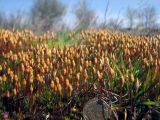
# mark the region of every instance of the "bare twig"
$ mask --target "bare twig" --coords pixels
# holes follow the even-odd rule
[[[103,27],[105,27],[107,20],[107,14],[109,7],[109,0],[107,0],[106,9],[105,8],[104,19],[104,23]]]

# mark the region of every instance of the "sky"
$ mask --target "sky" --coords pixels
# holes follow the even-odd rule
[[[107,15],[110,16],[117,17],[119,13],[123,15],[125,14],[125,10],[129,7],[136,8],[140,8],[143,6],[150,5],[154,6],[158,14],[160,14],[160,9],[159,4],[160,6],[160,0],[109,0],[109,9]],[[29,14],[31,8],[34,0],[0,0],[0,11],[4,12],[8,15],[11,14],[15,14],[19,12],[20,11],[22,11],[24,14],[25,15]],[[103,18],[107,2],[107,0],[87,0],[88,2],[89,7],[94,10],[97,14],[100,20],[101,19]],[[59,0],[68,7],[68,11],[67,15],[65,19],[65,21],[70,22],[74,17],[73,13],[75,8],[76,2],[79,0]]]

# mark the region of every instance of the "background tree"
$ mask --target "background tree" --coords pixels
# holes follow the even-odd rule
[[[137,26],[136,28],[142,33],[140,34],[149,34],[147,35],[154,33],[152,32],[157,32],[154,30],[158,30],[158,26],[157,19],[158,18],[156,10],[153,6],[149,6],[149,5],[144,7],[138,12],[137,13],[137,23],[136,27]]]
[[[144,28],[148,30],[148,33],[146,34],[149,34],[155,30],[156,28],[157,30],[156,26],[157,28],[157,14],[155,8],[152,6],[147,6],[149,7],[145,7],[143,11],[144,19]]]
[[[16,13],[18,14],[11,14],[7,16],[4,12],[0,12],[0,27],[4,29],[8,29],[13,30],[13,29],[17,30],[15,29],[22,30],[26,28],[27,28],[27,23],[25,17],[23,16],[21,11],[20,11],[18,12]]]
[[[4,28],[5,26],[5,20],[6,22],[5,18],[5,15],[1,10],[0,13],[0,28]]]
[[[88,7],[87,2],[86,0],[79,0],[78,4],[77,5],[77,10],[76,8],[75,13],[77,24],[75,29],[78,30],[86,29],[89,28],[93,27],[96,23],[97,18],[95,12]]]
[[[31,10],[31,14],[30,18],[31,20],[32,30],[35,32],[40,33],[44,32],[48,30],[53,30],[51,29],[55,30],[59,29],[60,25],[59,25],[59,21],[61,21],[61,17],[64,15],[65,11],[65,6],[58,0],[35,0],[34,4],[33,5]],[[59,26],[57,26],[58,23]]]
[[[134,26],[135,28],[136,16],[137,11],[133,8],[128,7],[126,11],[126,17],[128,26],[128,30],[132,30],[133,28]]]
[[[107,14],[109,10],[109,0],[106,0],[106,5],[104,13],[104,21],[103,19],[102,24],[101,22],[99,27],[105,29],[107,27],[107,23],[108,21],[109,15]]]
[[[146,34],[144,35],[154,34],[152,33],[157,34],[158,32],[158,25],[157,18],[158,20],[158,15],[155,8],[154,7],[150,5],[145,5],[147,6],[141,6],[141,8],[137,8],[138,10],[134,9],[136,8],[131,8],[129,7],[127,8],[125,17],[127,21],[127,27],[128,25],[127,31],[129,31],[133,33],[140,34]]]
[[[17,30],[15,29],[22,30],[27,28],[27,19],[21,14],[24,14],[20,11],[18,12],[16,13],[18,14],[10,14],[9,18],[8,16],[7,25],[7,29],[14,29]]]
[[[120,16],[121,11],[120,10],[117,16],[118,17],[111,17],[108,22],[107,25],[107,27],[113,30],[121,30],[123,27],[123,20]]]
[[[123,27],[123,20],[122,19],[114,18],[110,18],[109,22],[107,24],[108,28],[109,28],[113,30],[121,30]]]

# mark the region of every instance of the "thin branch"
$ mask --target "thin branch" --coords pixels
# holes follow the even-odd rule
[[[104,27],[105,27],[107,19],[107,17],[106,19],[109,7],[109,0],[107,0],[106,9],[105,8],[104,19]]]

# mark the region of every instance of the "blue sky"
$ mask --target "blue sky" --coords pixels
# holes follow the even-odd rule
[[[127,7],[139,8],[138,7],[142,8],[141,7],[143,6],[148,5],[153,5],[156,9],[158,14],[160,14],[160,9],[159,4],[160,6],[160,0],[109,0],[109,8],[108,15],[110,16],[114,16],[118,15],[119,11],[123,16]],[[29,12],[34,0],[0,0],[0,11],[4,11],[5,13],[9,15],[11,13],[17,13],[18,11],[22,11],[27,15]],[[103,17],[107,1],[108,0],[87,0],[89,4],[88,4],[90,8],[94,9],[98,16],[101,18]],[[73,17],[74,6],[77,4],[75,3],[79,0],[59,0],[63,3],[68,6],[69,10],[69,13],[67,15],[70,17],[67,17],[67,21],[70,22],[70,21],[74,16]]]
[[[160,10],[160,6],[159,8],[160,2],[160,0],[110,0],[109,3],[110,11],[114,14],[118,13],[121,9],[121,11],[126,9],[128,6],[132,7],[136,7],[148,4],[155,6],[155,7],[157,10],[159,14]],[[28,12],[33,3],[34,0],[0,0],[0,10],[2,10],[8,13],[14,13],[18,11],[19,10],[26,11]],[[95,10],[95,11],[99,11],[103,13],[105,9],[106,3],[107,0],[88,0],[89,6]],[[61,1],[68,6],[75,8],[74,7],[74,6],[78,0],[59,0]]]

